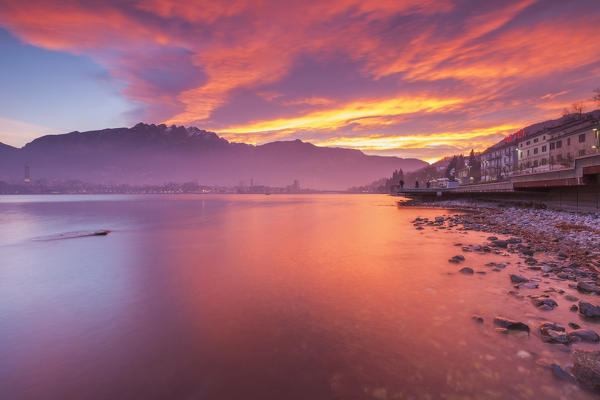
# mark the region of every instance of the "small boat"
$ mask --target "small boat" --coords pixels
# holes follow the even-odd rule
[[[95,236],[106,236],[112,231],[108,230],[98,230],[94,231],[82,231],[68,232],[57,234],[39,237],[33,238],[33,240],[38,241],[47,241],[56,240],[77,238]]]

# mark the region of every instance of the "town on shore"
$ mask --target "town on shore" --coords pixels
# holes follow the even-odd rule
[[[390,178],[380,180],[366,186],[353,188],[353,191],[367,192],[395,193],[409,189],[427,190],[446,189],[468,186],[473,186],[466,190],[511,190],[515,187],[538,187],[592,185],[600,183],[598,177],[600,173],[600,110],[584,113],[580,111],[567,114],[560,118],[530,125],[507,136],[497,143],[479,153],[472,150],[468,156],[460,155],[449,156],[416,171],[406,173],[397,169]]]

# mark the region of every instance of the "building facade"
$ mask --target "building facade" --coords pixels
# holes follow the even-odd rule
[[[484,151],[481,155],[481,181],[486,182],[507,180],[517,168],[518,164],[517,149],[517,143],[502,141]]]

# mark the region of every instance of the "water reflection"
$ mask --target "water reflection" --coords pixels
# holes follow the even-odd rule
[[[195,398],[318,399],[341,398],[431,398],[469,396],[478,398],[589,397],[577,388],[560,384],[534,364],[539,356],[565,363],[569,355],[530,336],[498,335],[487,325],[473,324],[471,314],[480,313],[489,321],[495,314],[523,314],[523,301],[506,296],[506,275],[495,274],[460,276],[446,260],[457,253],[455,241],[477,241],[479,234],[462,235],[456,232],[415,231],[409,222],[417,212],[422,216],[438,216],[443,210],[398,209],[390,197],[346,195],[316,196],[91,196],[44,202],[42,197],[0,202],[0,221],[9,221],[7,229],[19,232],[15,239],[4,231],[0,239],[0,288],[1,398]],[[109,236],[50,242],[31,242],[30,237],[75,230],[92,230],[100,227],[113,230]],[[474,255],[467,261],[477,270],[489,261],[508,262],[498,255]],[[518,358],[519,350],[527,350],[531,358]]]

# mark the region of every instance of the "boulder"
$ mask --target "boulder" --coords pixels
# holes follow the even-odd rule
[[[460,268],[459,272],[465,274],[473,274],[474,272],[472,268],[468,267],[465,267],[461,269]]]
[[[581,281],[577,283],[577,290],[583,293],[594,293],[598,292],[598,287],[594,284],[587,282]]]
[[[600,316],[600,306],[597,306],[587,302],[580,301],[579,304],[579,312],[584,316],[590,318],[599,318]]]

